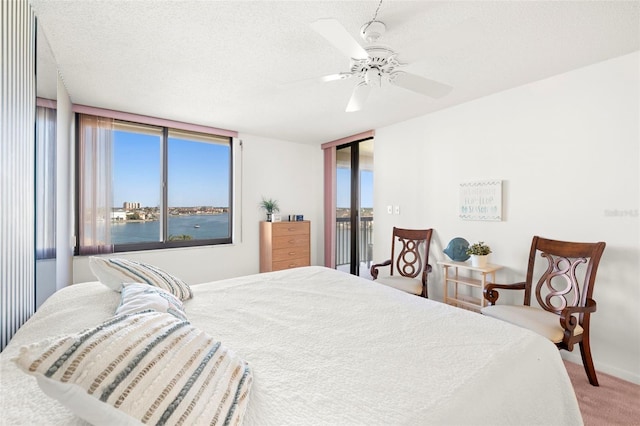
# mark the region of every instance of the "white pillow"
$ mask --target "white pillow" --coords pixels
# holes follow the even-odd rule
[[[187,319],[182,302],[176,297],[161,288],[139,283],[125,283],[122,288],[121,295],[121,301],[115,312],[116,315],[120,315],[137,313],[148,310],[154,310],[160,312],[166,312],[186,321]]]
[[[151,311],[137,314],[117,316],[99,326],[71,335],[22,347],[19,356],[12,360],[25,372],[36,377],[38,384],[47,395],[57,400],[81,418],[95,425],[115,425],[149,423],[175,424],[179,422],[186,424],[240,424],[245,413],[252,381],[252,373],[246,362],[208,335],[187,322],[165,313]]]
[[[119,258],[110,258],[93,256],[89,258],[89,264],[92,271],[99,281],[114,290],[120,292],[124,283],[146,283],[166,290],[183,301],[193,297],[191,289],[185,282],[178,278],[155,266],[135,261]]]

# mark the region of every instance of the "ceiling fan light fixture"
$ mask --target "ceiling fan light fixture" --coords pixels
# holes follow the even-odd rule
[[[381,73],[379,69],[375,67],[371,67],[365,72],[364,77],[366,84],[370,86],[381,87],[381,83],[382,77]]]

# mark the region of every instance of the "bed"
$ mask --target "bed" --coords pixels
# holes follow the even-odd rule
[[[252,381],[247,404],[241,420],[244,425],[414,424],[569,425],[582,423],[576,397],[555,345],[529,331],[471,312],[415,296],[328,268],[313,266],[192,285],[193,297],[183,303],[189,321],[230,348],[251,367]],[[85,423],[57,401],[44,395],[34,378],[21,371],[11,359],[19,355],[21,347],[52,336],[76,332],[112,318],[121,296],[98,281],[69,286],[55,293],[17,333],[0,356],[0,403],[2,424],[72,425]]]

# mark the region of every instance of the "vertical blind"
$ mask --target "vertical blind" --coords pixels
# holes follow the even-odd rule
[[[36,112],[36,198],[35,202],[36,208],[36,259],[51,259],[56,257],[56,131],[56,110],[38,106]]]
[[[0,29],[1,66],[0,75],[0,259],[0,351],[4,348],[20,326],[32,315],[35,309],[35,225],[34,130],[36,102],[35,63],[35,17],[27,0],[1,1],[0,12],[2,23]]]

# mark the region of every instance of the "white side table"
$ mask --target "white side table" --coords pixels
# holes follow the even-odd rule
[[[442,266],[444,271],[444,303],[479,312],[482,307],[486,306],[486,300],[483,296],[483,292],[487,283],[495,283],[495,272],[504,266],[493,264],[488,264],[483,267],[474,267],[469,263],[453,261],[441,261],[437,263]],[[472,290],[465,294],[459,293],[459,285],[466,286],[472,288],[478,288],[480,292],[479,297],[475,297],[472,293],[477,293]]]

